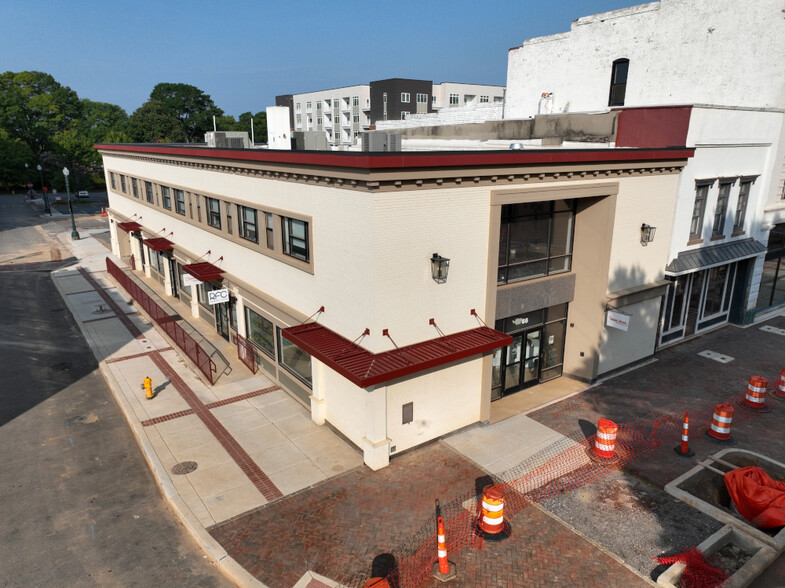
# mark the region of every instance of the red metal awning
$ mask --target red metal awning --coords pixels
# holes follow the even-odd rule
[[[142,229],[142,227],[139,223],[131,221],[126,222],[118,222],[117,225],[119,228],[127,232],[138,231]]]
[[[371,352],[317,323],[308,323],[281,330],[284,337],[360,387],[365,388],[419,372],[451,362],[477,355],[511,344],[512,337],[488,327],[480,327],[376,354]]]
[[[149,238],[142,241],[146,246],[155,251],[169,250],[173,249],[173,243],[165,238]]]
[[[201,281],[209,281],[221,279],[224,272],[222,269],[209,262],[200,262],[191,264],[183,265],[182,269],[189,274]]]

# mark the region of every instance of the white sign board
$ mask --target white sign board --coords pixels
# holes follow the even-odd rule
[[[197,286],[202,283],[202,282],[193,276],[187,273],[183,273],[182,276],[183,286],[192,286],[196,285]]]
[[[631,315],[617,311],[607,310],[606,317],[606,326],[618,329],[627,332]]]
[[[213,290],[208,292],[208,301],[210,305],[229,302],[229,292],[227,288],[217,290]]]

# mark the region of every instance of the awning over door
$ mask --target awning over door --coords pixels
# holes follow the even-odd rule
[[[200,262],[181,266],[184,271],[201,281],[209,281],[221,279],[224,272],[222,269],[209,262]]]
[[[755,256],[766,251],[765,246],[752,238],[745,239],[681,252],[666,267],[666,274],[676,276],[726,264]]]
[[[481,327],[437,338],[377,354],[372,353],[338,334],[317,323],[308,323],[287,328],[282,331],[284,337],[360,387],[365,388],[424,371],[431,368],[484,353],[511,344],[512,337],[488,327]]]
[[[151,238],[149,239],[143,239],[143,243],[152,250],[156,251],[173,250],[173,243],[165,238]]]
[[[117,225],[119,228],[126,232],[138,231],[142,229],[142,227],[139,223],[132,221],[126,222],[118,222]]]

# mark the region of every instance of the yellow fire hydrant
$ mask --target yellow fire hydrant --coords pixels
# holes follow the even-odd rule
[[[154,395],[152,388],[152,381],[149,376],[144,379],[143,383],[143,387],[146,393],[146,399],[153,399]]]

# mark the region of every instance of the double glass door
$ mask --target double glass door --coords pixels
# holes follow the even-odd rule
[[[539,383],[540,379],[542,326],[525,332],[513,335],[513,341],[510,346],[498,350],[494,360],[494,367],[493,400]]]

